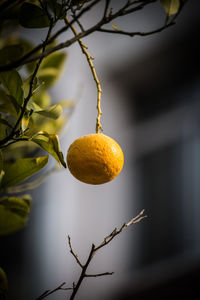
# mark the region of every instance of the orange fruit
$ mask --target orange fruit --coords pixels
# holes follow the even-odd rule
[[[75,140],[70,146],[68,150],[67,157],[67,162],[69,170],[74,177],[79,180],[85,183],[90,184],[102,184],[110,181],[118,175],[122,169],[124,161],[123,153],[120,147],[116,141],[109,137],[101,133],[91,134],[83,136]]]

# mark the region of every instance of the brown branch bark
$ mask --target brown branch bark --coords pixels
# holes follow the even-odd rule
[[[85,274],[85,277],[99,277],[103,276],[112,275],[115,273],[113,272],[104,272],[106,273],[92,274]]]
[[[91,275],[86,273],[89,265],[94,256],[98,251],[100,249],[108,244],[118,235],[128,227],[139,222],[148,216],[144,215],[144,210],[142,210],[137,216],[131,219],[128,223],[124,223],[121,227],[120,229],[115,228],[107,237],[105,237],[103,241],[97,246],[96,247],[93,243],[92,245],[86,262],[85,265],[82,265],[79,260],[77,261],[77,257],[78,257],[72,249],[71,240],[68,235],[68,240],[70,251],[75,258],[79,266],[81,266],[82,270],[79,278],[77,284],[74,285],[73,291],[70,297],[70,300],[74,299],[79,289],[84,278],[89,277],[97,277],[111,275],[115,272],[107,272],[103,273],[91,274]]]
[[[144,215],[144,210],[142,210],[137,216],[131,219],[128,223],[124,223],[121,227],[120,229],[115,228],[110,234],[106,237],[105,238],[102,243],[100,243],[96,248],[95,246],[94,252],[96,252],[103,247],[111,242],[113,238],[114,238],[118,235],[128,227],[139,222],[148,216]]]
[[[107,272],[92,274],[87,274],[87,270],[90,264],[90,263],[94,256],[98,251],[100,249],[110,243],[112,239],[116,237],[118,235],[128,227],[139,222],[148,216],[144,215],[144,210],[142,210],[137,216],[131,219],[128,223],[124,223],[119,229],[115,228],[109,235],[105,237],[103,241],[97,246],[96,247],[93,243],[91,246],[90,251],[85,264],[82,264],[79,259],[77,254],[75,252],[72,247],[71,240],[70,236],[68,236],[68,243],[70,251],[70,252],[75,259],[78,264],[81,268],[81,273],[77,282],[76,284],[74,281],[72,287],[70,287],[64,288],[65,282],[59,285],[59,286],[52,290],[47,290],[36,299],[34,300],[41,300],[54,293],[60,290],[72,290],[72,293],[68,300],[73,300],[76,296],[79,289],[82,283],[85,278],[93,278],[97,277],[113,275],[115,273],[113,272]]]
[[[76,254],[72,248],[71,242],[71,238],[68,234],[68,242],[70,250],[70,252],[74,257],[76,261],[81,268],[83,268],[83,266],[79,259],[77,254]]]
[[[46,291],[37,298],[36,300],[41,300],[54,293],[60,290],[64,291],[68,290],[72,290],[73,288],[74,287],[70,288],[68,287],[66,288],[62,287],[66,284],[64,281],[63,283],[59,285],[59,286],[52,290],[48,290]]]
[[[160,27],[160,28],[147,32],[129,32],[121,30],[112,30],[103,28],[97,29],[97,31],[102,32],[116,34],[126,35],[131,37],[138,36],[144,36],[153,35],[153,34],[161,32],[167,28],[173,25],[175,25],[175,21],[171,22],[165,25]]]

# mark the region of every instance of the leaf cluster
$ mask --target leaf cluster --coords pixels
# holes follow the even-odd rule
[[[46,166],[48,162],[48,155],[50,155],[62,166],[66,169],[66,164],[60,145],[58,134],[66,123],[67,117],[65,109],[73,106],[72,101],[65,100],[54,103],[48,89],[52,87],[61,75],[67,56],[66,52],[55,52],[41,60],[38,67],[37,62],[26,64],[19,68],[12,68],[8,71],[0,72],[0,221],[0,235],[9,234],[16,231],[25,225],[30,210],[30,206],[26,209],[27,202],[24,202],[24,196],[4,196],[17,185],[19,185],[19,191],[23,193],[24,189],[20,189],[20,185],[30,177],[29,187],[33,176]],[[63,18],[62,4],[52,0],[43,2],[33,1],[20,2],[16,1],[15,5],[9,1],[2,1],[0,13],[1,20],[0,25],[2,31],[11,19],[20,26],[28,28],[40,28],[53,26],[58,20]],[[12,63],[29,52],[35,47],[30,41],[26,40],[18,34],[0,37],[0,66]],[[45,151],[47,155],[40,156],[41,150]],[[39,49],[37,53],[42,53],[42,49]]]

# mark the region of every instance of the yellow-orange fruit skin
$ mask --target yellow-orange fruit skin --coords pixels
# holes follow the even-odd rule
[[[68,150],[67,157],[67,163],[69,170],[74,177],[79,180],[85,183],[94,185],[101,184],[108,182],[114,179],[121,171],[123,167],[124,161],[124,156],[121,148],[116,141],[109,137],[101,133],[96,134],[91,134],[83,136],[74,141],[70,146]]]

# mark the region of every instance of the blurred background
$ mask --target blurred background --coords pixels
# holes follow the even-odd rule
[[[95,57],[94,64],[103,89],[102,102],[104,133],[118,141],[124,151],[125,161],[123,171],[114,181],[100,186],[87,185],[78,181],[66,170],[55,173],[42,185],[33,192],[32,212],[27,227],[11,236],[1,238],[1,255],[9,280],[9,300],[34,300],[47,289],[53,289],[63,282],[68,286],[78,279],[81,270],[68,250],[67,235],[71,236],[72,246],[82,262],[86,261],[92,243],[99,244],[115,227],[119,227],[136,215],[144,208],[148,218],[140,223],[128,228],[107,246],[101,249],[94,258],[89,269],[90,273],[115,272],[112,276],[85,279],[75,299],[89,300],[154,299],[187,296],[191,296],[199,291],[200,265],[200,125],[199,117],[200,105],[200,95],[199,48],[198,37],[200,26],[198,1],[188,1],[178,19],[177,24],[160,33],[151,36],[134,38],[97,32],[84,39],[90,54]],[[55,101],[62,99],[72,99],[76,101],[76,105],[61,136],[61,148],[65,155],[69,146],[76,138],[95,131],[96,112],[96,87],[86,60],[77,43],[67,49],[68,57],[64,73],[50,93]],[[149,31],[161,26],[165,18],[164,10],[159,4],[152,4],[146,9],[125,18],[119,18],[114,23],[120,28],[131,31]],[[82,18],[83,24],[87,27],[95,23],[100,14],[103,1],[90,14],[91,18]],[[46,299],[66,300],[69,292],[59,291]],[[42,41],[36,29],[30,39]],[[61,42],[70,37],[65,34],[60,37]],[[117,6],[124,1],[116,1]],[[22,34],[28,35],[25,29]]]

